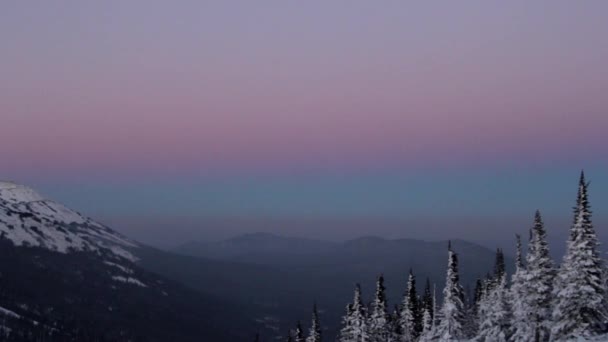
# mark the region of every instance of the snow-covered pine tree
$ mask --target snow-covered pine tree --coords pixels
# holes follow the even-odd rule
[[[412,270],[410,268],[406,293],[405,293],[399,317],[399,325],[402,336],[401,340],[405,342],[410,341],[414,341],[420,335],[422,328],[422,321],[419,309],[419,299],[416,290],[416,280]]]
[[[538,341],[545,341],[549,340],[551,321],[551,312],[553,284],[555,276],[555,270],[553,262],[550,257],[545,228],[540,212],[536,211],[529,249],[527,256],[527,270],[525,274],[526,288],[524,301],[526,302],[529,314],[528,321],[531,325],[530,330],[534,332],[534,338]]]
[[[458,257],[453,251],[450,243],[448,246],[448,265],[445,288],[443,292],[444,296],[443,303],[441,309],[441,320],[438,325],[435,332],[435,338],[439,341],[459,341],[463,340],[467,337],[464,330],[465,318],[464,297],[462,288],[459,282]]]
[[[500,283],[502,278],[506,271],[504,256],[502,249],[498,248],[496,252],[496,256],[494,270],[494,280],[495,278],[497,284]]]
[[[408,283],[408,290],[410,309],[413,315],[413,334],[414,338],[418,338],[422,331],[422,315],[421,300],[419,295],[417,294],[416,279],[412,269],[410,269]]]
[[[427,310],[432,320],[433,314],[434,316],[433,309],[433,296],[430,283],[430,280],[427,276],[426,281],[424,293],[422,298],[421,311]],[[424,323],[424,318],[423,321]]]
[[[419,338],[418,341],[430,341],[430,338],[432,338],[432,318],[428,309],[424,307],[423,314],[423,329]]]
[[[301,324],[298,320],[294,334],[294,342],[305,342],[304,332],[302,328]]]
[[[531,313],[529,304],[524,301],[527,299],[528,285],[525,274],[526,270],[523,261],[521,239],[519,235],[516,235],[516,253],[515,272],[512,277],[509,299],[512,310],[512,317],[511,326],[512,332],[511,340],[514,342],[526,342],[531,340],[534,333],[528,317]]]
[[[570,230],[570,237],[565,255],[555,283],[555,305],[553,311],[552,341],[567,341],[576,337],[589,338],[596,335],[607,332],[608,313],[606,299],[606,292],[603,269],[603,264],[597,249],[599,243],[591,219],[591,212],[588,197],[588,184],[585,180],[584,173],[581,173],[576,206],[574,210],[574,222]]]
[[[313,308],[312,319],[311,328],[310,328],[308,337],[306,338],[306,342],[321,342],[322,340],[322,329],[320,324],[318,312],[316,304],[314,304]]]
[[[367,325],[366,308],[362,300],[361,289],[358,283],[355,288],[353,303],[347,307],[347,313],[343,320],[343,326],[340,333],[339,342],[363,342],[368,340],[367,329]]]
[[[395,305],[393,312],[389,317],[390,333],[389,337],[387,341],[390,342],[402,342],[402,334],[401,327],[399,323],[401,309],[399,305]]]
[[[390,329],[387,308],[387,303],[384,284],[384,277],[381,275],[377,280],[375,297],[371,304],[367,327],[368,327],[368,332],[369,342],[386,342],[389,336]]]
[[[355,340],[353,330],[353,304],[346,304],[346,314],[342,318],[341,323],[342,323],[340,331],[338,337],[338,342],[349,342]],[[355,299],[357,295],[355,291]]]
[[[510,307],[508,302],[506,278],[506,274],[503,272],[499,282],[491,289],[489,293],[484,294],[481,304],[483,314],[480,318],[481,320],[478,333],[476,340],[482,342],[507,342],[510,336],[510,324],[511,320]]]
[[[401,342],[407,342],[414,341],[415,327],[414,328],[415,321],[414,314],[412,311],[413,307],[410,302],[412,298],[410,288],[415,285],[415,281],[413,277],[412,271],[410,269],[407,288],[404,295],[402,304],[400,308],[398,324],[400,329],[401,335]]]

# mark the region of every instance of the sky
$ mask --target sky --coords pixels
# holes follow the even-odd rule
[[[608,26],[606,1],[474,1],[454,2],[402,1],[120,1],[63,1],[29,2],[8,0],[0,4],[0,177],[29,185],[146,243],[175,244],[188,239],[222,238],[255,230],[271,230],[282,234],[343,239],[362,234],[430,238],[461,236],[471,239],[497,241],[527,228],[537,207],[565,233],[580,171],[583,167],[592,181],[591,196],[597,222],[608,222],[608,158],[605,151],[608,144]]]

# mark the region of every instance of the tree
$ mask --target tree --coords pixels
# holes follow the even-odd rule
[[[608,311],[606,305],[606,292],[602,261],[597,249],[598,241],[591,219],[591,212],[588,197],[588,184],[585,180],[584,173],[581,173],[578,190],[577,201],[574,211],[574,221],[570,231],[570,238],[567,245],[567,250],[555,282],[555,291],[556,301],[552,316],[553,320],[552,341],[565,341],[577,337],[589,338],[607,331]]]
[[[361,289],[358,283],[355,288],[353,303],[347,306],[347,312],[343,319],[343,326],[340,332],[339,342],[363,342],[368,340],[367,329],[367,324],[366,309],[363,303],[361,293]]]
[[[319,321],[319,317],[316,304],[313,307],[312,320],[311,329],[310,327],[309,335],[306,340],[306,342],[321,342],[322,340],[322,329]]]
[[[432,340],[433,328],[433,320],[429,311],[427,308],[424,308],[423,317],[423,328],[422,332],[418,341],[421,342],[430,341]]]
[[[534,333],[531,326],[529,317],[531,313],[529,305],[526,301],[528,292],[528,284],[526,281],[526,270],[523,261],[521,239],[519,235],[516,235],[516,253],[515,272],[512,277],[511,282],[512,284],[510,290],[510,300],[512,311],[512,320],[511,324],[512,328],[512,333],[511,340],[515,342],[525,342],[530,341]]]
[[[400,324],[400,315],[401,309],[399,305],[395,305],[393,312],[389,317],[390,332],[387,342],[401,342],[403,339],[403,333]]]
[[[298,321],[295,332],[294,333],[295,342],[305,342],[304,332],[302,328],[301,323]]]
[[[480,305],[482,314],[481,320],[477,337],[478,341],[497,342],[504,342],[508,341],[510,334],[510,324],[511,320],[510,309],[508,301],[506,279],[506,275],[503,271],[500,281],[487,293],[483,294],[483,299]]]
[[[495,278],[497,285],[501,280],[506,271],[504,256],[502,249],[498,248],[496,252],[496,256],[494,270],[494,280]]]
[[[418,325],[422,326],[421,318],[419,312],[418,297],[416,291],[416,284],[415,277],[411,269],[410,270],[408,279],[408,283],[399,315],[398,323],[401,331],[401,339],[403,342],[414,341],[419,336]]]
[[[524,301],[527,307],[529,328],[526,329],[534,333],[534,339],[538,341],[548,341],[550,333],[550,325],[553,284],[555,276],[555,271],[553,263],[549,255],[546,233],[540,212],[536,211],[532,233],[532,238],[529,244],[529,250],[527,256],[527,264],[528,268],[525,274],[526,288]]]
[[[441,310],[441,321],[439,322],[435,336],[439,341],[459,341],[466,338],[464,330],[465,318],[464,297],[463,290],[459,282],[458,258],[456,253],[451,250],[451,242],[448,246],[448,264],[445,287],[443,292],[444,298]]]
[[[387,309],[387,302],[385,293],[384,280],[382,275],[377,279],[375,298],[371,304],[369,317],[368,318],[368,334],[370,342],[386,342],[388,339],[390,334],[389,319]]]
[[[427,311],[432,319],[434,314],[433,309],[433,296],[432,292],[429,278],[427,276],[426,281],[425,288],[421,303],[421,311]]]
[[[420,305],[420,299],[417,293],[416,284],[416,278],[411,268],[410,270],[408,281],[408,289],[407,289],[409,300],[410,311],[412,314],[413,321],[412,322],[413,332],[413,336],[416,340],[419,336],[422,331],[422,313]]]

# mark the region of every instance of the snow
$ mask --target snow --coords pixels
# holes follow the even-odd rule
[[[113,262],[108,261],[104,261],[105,264],[116,268],[127,274],[132,274],[133,272],[133,270]]]
[[[14,318],[20,318],[21,316],[12,311],[2,307],[0,307],[0,314],[2,314],[6,316],[10,316]]]
[[[11,241],[17,246],[40,246],[61,253],[67,253],[71,251],[92,251],[100,254],[107,252],[117,257],[133,261],[138,260],[129,249],[138,247],[137,243],[130,240],[102,225],[59,203],[47,199],[31,188],[11,182],[1,181],[0,186],[0,234]]]
[[[119,282],[125,282],[123,283],[133,284],[142,287],[147,287],[147,285],[135,278],[129,277],[117,276],[113,276],[112,279]]]

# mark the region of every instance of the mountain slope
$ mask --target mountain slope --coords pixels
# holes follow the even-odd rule
[[[134,261],[136,258],[128,249],[139,247],[137,243],[126,238],[106,227],[56,202],[46,199],[30,188],[10,182],[0,182],[0,234],[11,241],[17,246],[38,246],[62,253],[70,251],[91,251],[101,254],[108,254]]]
[[[141,258],[136,254],[153,249],[126,238],[99,223],[44,197],[27,187],[3,181],[0,186],[0,299],[0,340],[15,341],[43,340],[58,341],[230,341],[249,340],[258,327],[247,306],[190,289],[176,282],[143,269],[136,262]]]

